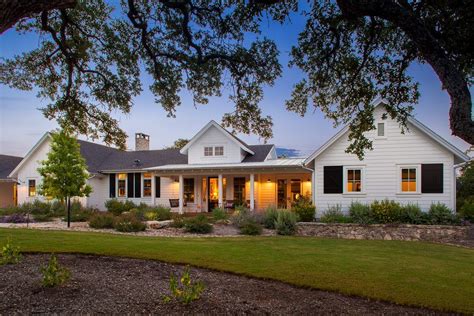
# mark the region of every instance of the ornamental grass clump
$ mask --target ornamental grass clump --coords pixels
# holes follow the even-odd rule
[[[112,214],[108,213],[98,213],[94,215],[89,219],[89,227],[96,229],[113,229],[114,227],[114,218],[115,218]]]
[[[360,203],[361,202],[352,202],[349,208],[349,216],[352,222],[360,224],[367,225],[373,223],[374,219],[373,221],[371,210],[369,205]]]
[[[459,224],[459,218],[457,218],[455,214],[444,204],[438,202],[438,203],[432,203],[428,212],[428,219],[430,223],[430,224],[437,225],[446,225]]]
[[[296,232],[297,228],[296,224],[298,220],[298,216],[294,213],[290,211],[283,210],[278,212],[278,214],[277,218],[275,222],[275,226],[276,232],[280,235],[294,235]]]
[[[130,213],[126,214],[123,214],[119,216],[114,219],[114,229],[120,232],[136,232],[145,231],[146,229],[146,224],[141,221],[134,215]]]
[[[2,248],[0,259],[0,265],[15,264],[19,263],[21,260],[21,256],[20,252],[19,247],[13,245],[13,244],[10,238],[8,238],[6,243]]]
[[[54,254],[52,254],[47,265],[41,267],[40,269],[42,276],[42,285],[45,287],[55,287],[63,284],[70,279],[71,274],[68,269],[59,265],[57,258]]]
[[[171,274],[169,282],[169,286],[170,294],[163,297],[163,302],[168,303],[174,300],[181,303],[186,305],[200,298],[202,293],[205,289],[205,285],[201,280],[195,281],[191,279],[189,267],[186,267],[181,277]]]
[[[347,223],[351,222],[351,218],[345,215],[342,211],[341,205],[337,204],[337,205],[328,206],[328,208],[323,214],[320,219],[321,222],[326,223]]]
[[[184,222],[184,227],[186,232],[200,234],[205,234],[210,233],[213,231],[213,227],[209,222],[209,220],[206,215],[200,214],[198,216],[191,218],[186,219]]]
[[[275,229],[275,223],[277,219],[278,215],[278,210],[274,207],[268,207],[265,212],[264,214],[263,223],[264,227],[268,229]]]

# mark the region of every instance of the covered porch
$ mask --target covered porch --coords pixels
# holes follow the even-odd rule
[[[152,191],[156,192],[156,186],[160,185],[160,192],[159,197],[154,197],[152,201],[153,205],[170,205],[174,211],[181,213],[188,212],[211,212],[214,208],[218,207],[230,210],[241,204],[252,210],[263,210],[270,206],[281,208],[290,208],[292,202],[302,196],[312,197],[312,180],[313,174],[311,170],[303,168],[290,158],[288,163],[278,166],[254,168],[234,168],[230,166],[217,168],[210,166],[202,166],[198,168],[187,165],[179,166],[167,166],[151,168],[150,172],[153,176]]]

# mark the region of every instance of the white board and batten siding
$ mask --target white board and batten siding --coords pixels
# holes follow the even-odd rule
[[[365,158],[361,161],[356,156],[345,152],[349,144],[348,132],[317,156],[314,161],[316,176],[316,196],[315,200],[319,214],[333,205],[341,205],[343,210],[347,211],[352,201],[370,203],[375,200],[389,199],[394,200],[402,204],[418,204],[422,210],[427,211],[432,203],[442,203],[455,210],[455,183],[455,178],[453,169],[454,161],[454,154],[409,123],[409,131],[402,134],[398,123],[390,119],[382,120],[383,107],[377,107],[375,111],[375,126],[380,122],[385,122],[385,137],[378,137],[376,130],[368,132],[367,137],[373,141],[373,150],[365,152]],[[421,164],[443,164],[443,193],[427,194],[406,194],[400,193],[400,165],[420,165],[419,182],[421,184]],[[324,194],[324,166],[363,167],[363,194]]]
[[[188,151],[188,164],[229,163],[240,163],[245,156],[241,151],[241,147],[229,139],[229,136],[225,135],[223,132],[218,130],[215,126],[211,126],[191,145]],[[224,146],[224,156],[204,156],[204,147],[214,147],[217,146]]]

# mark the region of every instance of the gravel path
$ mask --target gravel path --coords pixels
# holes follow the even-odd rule
[[[403,315],[438,314],[430,310],[402,306],[322,291],[304,289],[277,282],[254,279],[236,275],[194,268],[191,269],[192,278],[202,280],[206,285],[206,289],[201,299],[186,306],[176,303],[163,303],[162,298],[168,291],[168,281],[171,273],[182,273],[183,266],[144,260],[78,255],[58,255],[59,262],[71,270],[72,278],[68,283],[59,288],[45,289],[40,286],[39,266],[47,262],[49,255],[30,255],[23,256],[23,260],[19,265],[0,266],[0,314],[50,313],[61,314],[95,313],[118,314],[171,314],[176,315],[191,314],[267,314],[284,315],[335,314],[358,315],[376,314]]]

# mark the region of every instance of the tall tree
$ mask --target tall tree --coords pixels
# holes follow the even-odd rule
[[[86,182],[89,176],[86,163],[80,152],[80,146],[76,139],[67,130],[63,129],[58,132],[51,133],[51,147],[46,160],[42,161],[38,171],[43,180],[40,189],[40,194],[46,196],[54,198],[67,203],[67,227],[70,227],[71,205],[71,198],[88,196],[92,191],[92,189]]]
[[[39,96],[50,98],[51,102],[43,111],[48,118],[57,118],[61,124],[71,123],[79,132],[97,137],[102,135],[105,141],[124,147],[125,135],[115,120],[110,117],[110,110],[118,109],[126,113],[130,111],[133,97],[141,91],[139,63],[154,78],[150,88],[158,103],[173,117],[180,102],[179,92],[185,88],[193,94],[194,105],[207,103],[210,96],[221,96],[224,87],[230,87],[230,98],[235,104],[235,110],[223,116],[223,125],[245,133],[253,132],[265,139],[271,137],[272,119],[263,114],[259,106],[265,85],[271,85],[282,74],[275,42],[260,36],[261,24],[269,19],[288,24],[290,16],[298,15],[307,22],[291,52],[291,65],[299,67],[307,74],[295,87],[291,97],[286,103],[287,109],[303,115],[314,105],[337,124],[350,122],[352,144],[347,150],[360,156],[372,145],[363,133],[374,128],[372,101],[378,96],[388,100],[388,114],[405,127],[407,118],[419,97],[418,84],[406,71],[413,62],[430,64],[451,98],[450,121],[452,133],[474,144],[474,128],[472,102],[469,88],[473,82],[474,52],[470,44],[474,42],[474,2],[467,0],[315,0],[305,3],[302,10],[299,0],[151,0],[124,0],[112,16],[112,6],[100,0],[82,1],[50,1],[50,7],[38,8],[42,0],[23,1],[22,10],[8,16],[1,32],[17,21],[17,30],[42,34],[39,48],[0,64],[0,82],[22,89],[39,88]]]
[[[165,148],[166,149],[181,149],[189,143],[189,139],[186,139],[180,138],[175,141],[174,141],[173,145]]]

